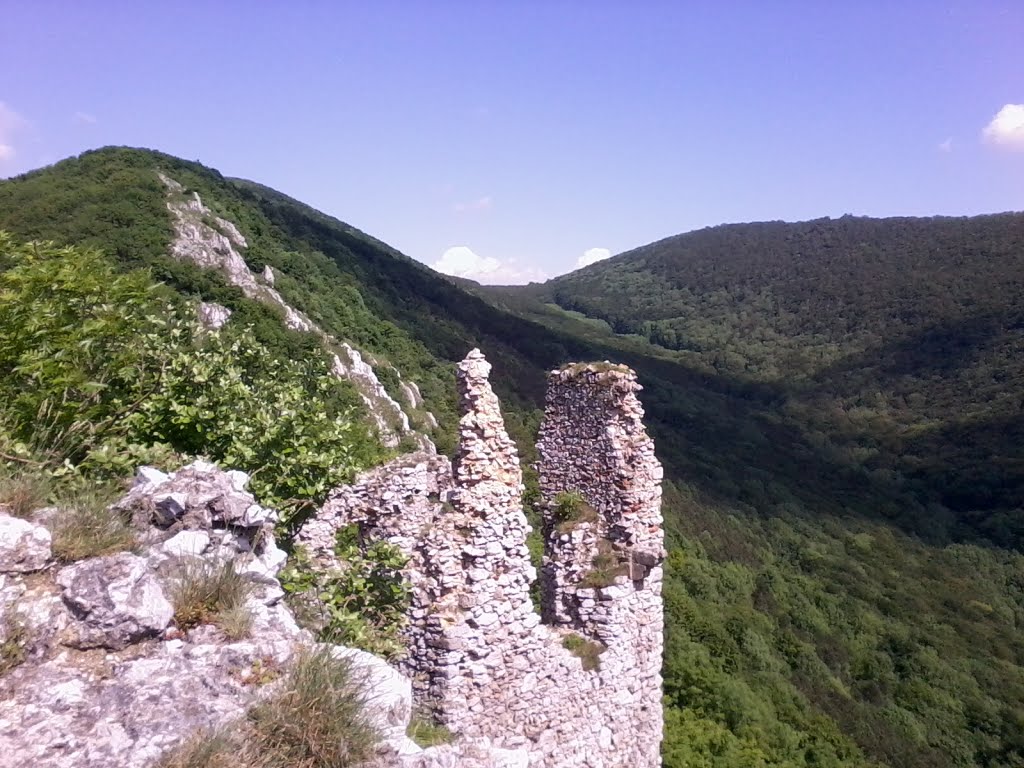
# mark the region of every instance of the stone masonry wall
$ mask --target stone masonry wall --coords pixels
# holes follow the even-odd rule
[[[627,369],[596,370],[581,365],[553,372],[541,439],[539,468],[546,512],[545,607],[550,623],[542,624],[528,593],[535,576],[525,541],[530,529],[521,505],[522,475],[516,448],[505,430],[499,404],[488,380],[490,365],[476,349],[457,368],[461,417],[458,455],[451,469],[442,456],[415,455],[398,459],[332,494],[319,515],[304,526],[297,539],[329,568],[336,529],[356,521],[365,536],[390,540],[409,556],[408,574],[413,594],[404,671],[412,677],[416,702],[461,737],[490,739],[496,746],[528,749],[531,767],[652,768],[659,766],[662,726],[660,665],[662,652],[660,468],[642,425],[635,375]],[[556,495],[565,490],[578,491],[594,509],[593,519],[570,530],[552,518]],[[585,669],[580,658],[563,646],[570,634],[602,650],[596,670]],[[601,586],[582,586],[598,551],[615,560]]]

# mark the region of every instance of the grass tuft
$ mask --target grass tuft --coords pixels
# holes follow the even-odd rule
[[[328,648],[306,652],[299,657],[280,690],[270,697],[251,708],[247,716],[247,724],[261,757],[260,768],[337,768],[354,765],[370,759],[380,738],[365,714],[365,700],[360,683],[349,661],[333,657]]]
[[[35,510],[46,506],[53,489],[53,482],[46,474],[15,469],[3,464],[0,468],[0,509],[15,517],[28,519]]]
[[[245,745],[239,743],[237,736],[224,731],[216,731],[204,729],[164,754],[154,768],[257,768],[246,754]]]
[[[365,698],[349,660],[336,658],[326,648],[301,654],[271,696],[251,707],[244,719],[225,728],[202,731],[163,755],[156,768],[346,768],[366,763],[375,753],[380,738],[364,713]]]
[[[445,726],[437,722],[427,715],[419,714],[414,714],[410,721],[405,734],[421,748],[453,743],[456,739],[455,735]]]
[[[54,521],[52,551],[58,559],[69,562],[121,552],[134,550],[137,545],[135,533],[129,520],[124,513],[109,508],[109,499],[103,490],[79,494],[72,500],[58,502],[61,511]]]
[[[567,634],[562,641],[562,646],[581,659],[583,669],[589,671],[598,669],[600,665],[600,655],[607,649],[604,645],[598,642],[588,640],[577,634]]]
[[[236,640],[249,635],[253,618],[245,602],[253,587],[250,582],[234,570],[230,563],[215,565],[205,561],[196,560],[185,563],[175,577],[171,593],[176,626],[180,629],[187,630],[203,624],[213,624],[220,628],[229,639]]]

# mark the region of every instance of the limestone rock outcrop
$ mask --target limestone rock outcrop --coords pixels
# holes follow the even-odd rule
[[[137,553],[122,552],[62,566],[47,555],[28,572],[0,573],[0,751],[0,768],[142,768],[155,765],[165,752],[202,729],[229,727],[273,687],[270,672],[285,670],[301,650],[315,645],[311,634],[298,627],[285,603],[277,577],[286,559],[275,543],[271,525],[277,513],[259,506],[245,488],[249,478],[242,472],[225,472],[207,462],[196,462],[172,474],[141,467],[132,490],[114,506],[120,512],[133,515],[139,525]],[[525,765],[526,753],[508,752],[474,741],[422,750],[404,735],[413,709],[411,681],[383,660],[359,650],[330,645],[331,654],[348,659],[366,702],[366,715],[384,739],[372,768],[459,766],[486,768],[510,768]],[[172,584],[183,563],[233,567],[253,584],[245,606],[253,622],[247,637],[233,641],[211,624],[183,630],[173,625]],[[2,530],[24,531],[22,524]]]
[[[51,537],[49,531],[43,527],[22,519],[10,516],[0,510],[0,573],[21,573],[39,570],[45,566],[51,555]]]

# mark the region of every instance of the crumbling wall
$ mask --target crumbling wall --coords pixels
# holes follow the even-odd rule
[[[490,365],[476,349],[457,367],[461,417],[458,454],[449,476],[440,457],[401,458],[335,493],[317,518],[307,523],[297,538],[322,558],[329,559],[335,530],[356,521],[365,535],[388,539],[409,555],[409,576],[414,595],[406,638],[409,654],[402,667],[413,679],[416,702],[461,737],[487,737],[498,746],[528,748],[532,766],[605,768],[658,766],[662,726],[660,665],[662,651],[660,469],[642,425],[635,375],[627,369],[600,371],[578,366],[553,372],[539,449],[546,531],[545,604],[551,626],[542,624],[528,593],[535,576],[525,541],[530,529],[521,505],[522,474],[515,445],[507,435],[497,399],[488,380]],[[569,531],[551,517],[556,495],[565,490],[578,491],[594,507],[593,519]],[[582,586],[596,551],[610,545],[621,562],[602,586]],[[594,650],[603,648],[597,669],[585,669],[581,658],[563,647],[571,634]]]

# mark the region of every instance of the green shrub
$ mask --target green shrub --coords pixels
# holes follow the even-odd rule
[[[263,503],[281,509],[288,523],[296,513],[383,456],[382,448],[356,413],[361,401],[350,383],[331,376],[325,354],[311,341],[310,349],[282,353],[254,340],[249,328],[229,326],[218,333],[198,333],[190,307],[142,271],[119,273],[99,252],[44,244],[16,245],[7,234],[0,237],[0,362],[0,411],[4,416],[0,450],[11,455],[31,457],[52,474],[82,473],[96,477],[125,476],[141,463],[174,464],[184,455],[199,455],[252,474],[251,490]]]
[[[237,573],[230,563],[215,565],[203,560],[192,560],[184,562],[174,579],[171,594],[176,625],[179,629],[187,630],[202,624],[212,624],[218,626],[229,639],[236,640],[247,635],[252,624],[252,616],[246,605],[246,600],[252,589],[251,583],[243,576]]]
[[[359,544],[356,525],[339,530],[336,554],[342,565],[341,569],[327,571],[313,566],[303,548],[296,548],[288,565],[279,578],[300,623],[312,630],[324,641],[354,646],[390,658],[396,658],[405,651],[399,635],[406,622],[406,613],[411,593],[402,571],[408,559],[393,545],[381,540],[364,547]]]
[[[552,514],[556,524],[556,530],[560,533],[568,533],[582,523],[593,523],[599,521],[599,516],[597,512],[586,500],[582,493],[576,490],[558,492],[552,501]]]

